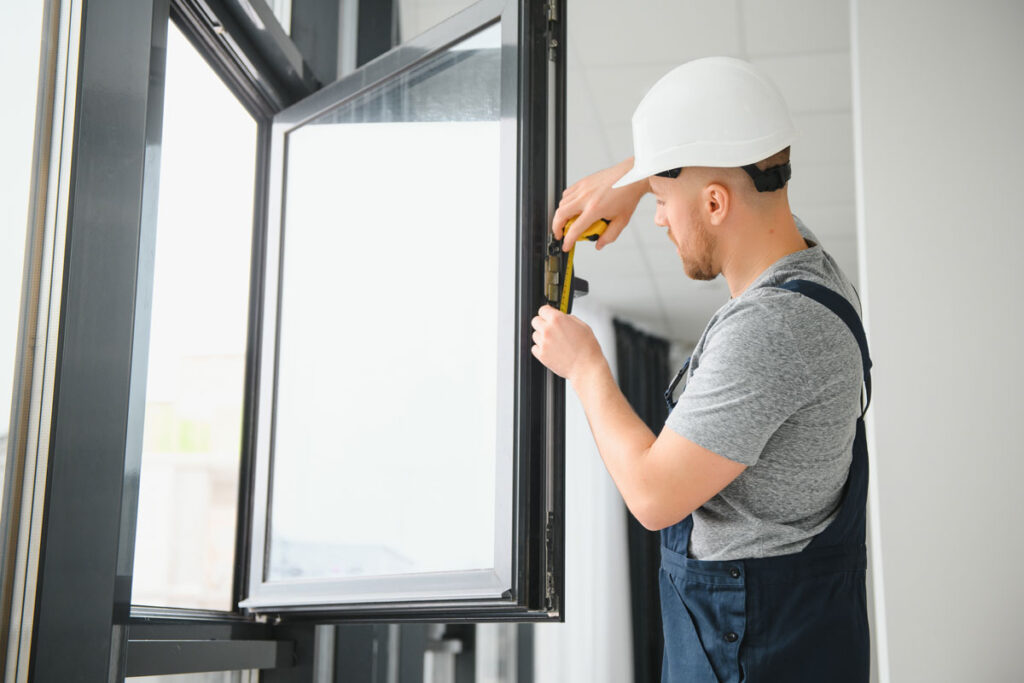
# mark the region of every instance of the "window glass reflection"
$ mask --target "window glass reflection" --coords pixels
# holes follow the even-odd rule
[[[494,564],[498,364],[497,360],[500,31],[495,25],[378,89],[315,119],[289,135],[281,287],[268,579],[329,578],[493,568]]]
[[[438,24],[474,3],[477,0],[397,0],[398,12],[399,38],[400,42],[404,42]]]
[[[243,399],[257,124],[174,25],[169,27],[151,332],[150,337],[140,493],[132,597],[135,604],[232,610],[232,589]]]
[[[128,677],[124,680],[140,683],[257,683],[259,675],[257,670],[249,671],[223,671],[186,674]]]

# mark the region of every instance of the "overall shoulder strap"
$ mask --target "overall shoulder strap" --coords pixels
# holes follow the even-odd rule
[[[847,299],[825,286],[811,281],[797,279],[786,282],[776,287],[799,293],[816,301],[830,310],[846,324],[857,341],[861,353],[865,387],[866,391],[866,401],[862,410],[862,416],[866,411],[871,399],[871,384],[870,371],[872,364],[870,359],[866,336],[860,316]]]

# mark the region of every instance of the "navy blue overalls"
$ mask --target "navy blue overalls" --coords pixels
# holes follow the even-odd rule
[[[865,581],[866,558],[865,522],[868,464],[862,411],[857,419],[851,466],[838,511],[832,522],[799,553],[763,558],[723,561],[704,561],[686,557],[692,522],[691,516],[661,531],[660,593],[664,633],[662,683],[780,683],[791,682],[866,683],[869,678],[869,641]],[[805,280],[793,280],[779,286],[809,297],[828,307],[845,322],[858,341],[862,356],[867,401],[870,402],[870,362],[866,340],[858,313],[845,298],[824,286]]]

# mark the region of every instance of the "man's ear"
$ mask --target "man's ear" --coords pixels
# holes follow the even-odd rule
[[[727,217],[731,207],[731,194],[727,187],[720,183],[713,182],[705,186],[702,197],[702,207],[711,225],[716,226],[721,225]]]

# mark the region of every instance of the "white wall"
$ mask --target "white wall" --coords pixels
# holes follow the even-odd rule
[[[565,568],[564,623],[534,625],[534,683],[621,683],[632,680],[633,665],[626,507],[600,456],[581,403],[571,386],[566,384],[566,413]],[[573,302],[573,314],[591,326],[613,373],[617,377],[615,337],[611,311],[589,295]]]
[[[1021,681],[1020,647],[1024,632],[1019,612],[1024,606],[1024,532],[1021,528],[1024,506],[1024,447],[1021,440],[1024,332],[1024,225],[1021,202],[1024,191],[1024,3],[1015,0],[964,2],[853,0],[853,44],[861,273],[875,373],[875,397],[870,413],[875,554],[882,681]]]

